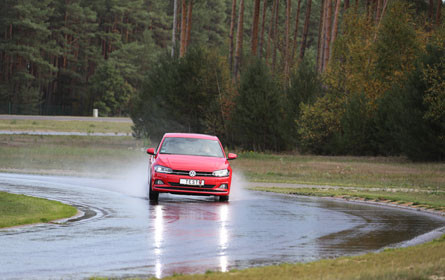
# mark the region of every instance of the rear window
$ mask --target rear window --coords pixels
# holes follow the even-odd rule
[[[168,137],[164,139],[164,140],[162,145],[160,149],[160,154],[167,154],[190,155],[198,156],[219,157],[224,157],[219,141],[215,140],[192,138],[184,138],[172,137]]]

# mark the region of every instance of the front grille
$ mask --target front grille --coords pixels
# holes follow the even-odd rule
[[[176,187],[183,187],[184,189],[189,188],[196,188],[196,186],[184,185],[183,185],[179,183],[169,182],[170,185]],[[204,186],[199,186],[199,188],[210,188],[210,189],[215,187],[217,185],[202,185]]]
[[[205,177],[214,177],[213,174],[213,172],[206,172],[196,171],[196,176]],[[189,172],[191,171],[177,170],[173,170],[171,174],[178,175],[180,175],[189,176]]]

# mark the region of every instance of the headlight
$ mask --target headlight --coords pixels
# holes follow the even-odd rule
[[[225,177],[229,176],[229,171],[228,169],[224,169],[222,170],[217,170],[212,173],[213,176],[220,177]]]
[[[159,165],[158,165],[154,167],[155,172],[162,173],[172,173],[172,169],[170,168]]]

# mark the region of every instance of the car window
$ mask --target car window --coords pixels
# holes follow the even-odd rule
[[[165,138],[160,150],[160,154],[168,154],[191,155],[201,156],[218,157],[224,157],[220,144],[217,140],[202,139],[194,138],[167,137]]]

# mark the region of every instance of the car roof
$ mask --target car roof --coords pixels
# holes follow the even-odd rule
[[[217,140],[219,139],[215,136],[203,134],[187,133],[166,133],[163,138],[169,137],[184,138],[191,138],[206,139],[213,140]]]

